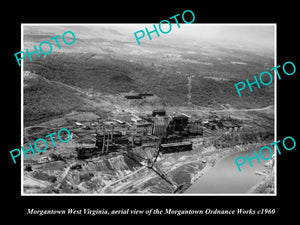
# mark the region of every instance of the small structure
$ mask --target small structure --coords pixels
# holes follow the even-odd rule
[[[125,124],[125,122],[117,119],[112,119],[115,121],[120,124]]]
[[[139,95],[142,97],[146,97],[155,96],[153,94],[149,93],[140,93]]]
[[[238,131],[240,129],[241,125],[233,122],[231,121],[224,121],[223,123],[222,121],[223,128],[230,131]]]
[[[128,99],[142,99],[142,96],[138,94],[139,95],[126,95],[125,98]]]
[[[158,116],[166,116],[166,111],[163,109],[157,109],[152,111],[152,115],[153,117]]]
[[[161,144],[160,149],[161,147],[160,151],[164,154],[176,152],[187,151],[191,151],[193,149],[192,146],[192,142],[188,141],[189,142],[181,142],[173,143]]]
[[[38,160],[38,163],[47,163],[51,161],[51,158],[47,156],[45,156],[41,158]]]
[[[75,124],[76,125],[81,127],[84,126],[82,123],[78,122],[74,122]]]

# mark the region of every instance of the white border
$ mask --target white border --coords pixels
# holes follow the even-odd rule
[[[275,178],[274,185],[274,194],[254,194],[248,193],[242,194],[240,193],[236,194],[232,193],[228,193],[220,194],[222,193],[212,194],[202,194],[204,193],[194,194],[190,193],[186,194],[185,193],[179,194],[64,194],[30,194],[24,193],[24,189],[23,182],[24,178],[23,163],[23,154],[21,154],[21,196],[130,196],[171,196],[175,197],[184,196],[277,196],[277,153],[275,145],[274,147],[275,162],[274,169],[275,167],[274,178]],[[277,23],[228,23],[224,24],[220,23],[205,23],[201,24],[197,23],[193,23],[196,25],[219,26],[269,26],[274,25],[274,67],[277,66]],[[46,25],[49,26],[95,26],[108,25],[112,26],[117,25],[126,25],[128,24],[105,23],[96,24],[82,23],[33,23],[35,24],[27,23],[21,23],[21,51],[23,51],[23,46],[24,42],[23,37],[24,36],[23,29],[23,25],[38,26]],[[24,67],[22,61],[21,66],[21,146],[23,146],[23,132],[24,128],[23,107],[24,98],[23,91],[23,71]],[[274,143],[277,139],[277,79],[276,75],[274,86],[274,121],[275,119],[274,128]],[[130,23],[127,25],[137,25],[134,23]]]

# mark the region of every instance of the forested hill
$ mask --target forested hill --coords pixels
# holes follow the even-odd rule
[[[68,46],[61,43],[61,50],[54,46],[51,54],[39,58],[33,53],[31,62],[27,57],[23,60],[24,66],[24,71],[29,71],[49,81],[56,81],[85,90],[91,89],[100,94],[116,95],[133,91],[139,93],[152,93],[165,104],[171,106],[186,106],[188,102],[188,76],[193,76],[191,84],[191,103],[196,106],[218,108],[225,104],[235,108],[259,108],[274,104],[274,84],[260,88],[254,87],[253,93],[246,89],[242,91],[242,97],[238,96],[234,84],[247,79],[254,82],[253,75],[258,76],[261,72],[266,71],[273,67],[274,61],[273,54],[255,45],[246,46],[233,42],[216,42],[209,40],[192,39],[192,41],[175,36],[169,40],[161,37],[151,41],[144,41],[142,46],[137,45],[131,37],[124,38],[120,33],[113,32],[114,28],[82,27],[53,27],[49,28],[33,26],[24,30],[24,47],[31,50],[34,43],[37,47],[40,42],[70,29],[76,33],[76,42]],[[63,114],[74,110],[86,110],[85,96],[81,96],[73,90],[65,87],[49,83],[42,79],[26,79],[24,93],[24,114],[25,122],[27,118],[44,117]]]
[[[239,97],[234,86],[235,83],[244,80],[231,77],[229,71],[219,69],[200,72],[196,75],[194,71],[188,71],[188,67],[178,69],[179,73],[172,67],[166,67],[163,69],[153,66],[145,66],[140,63],[130,62],[124,60],[111,58],[98,58],[93,54],[63,53],[61,54],[52,54],[44,58],[34,59],[31,63],[28,59],[25,64],[25,71],[31,71],[50,80],[58,81],[85,89],[93,88],[93,90],[103,93],[116,94],[132,91],[141,92],[151,92],[163,99],[171,105],[184,105],[187,103],[188,81],[182,70],[185,69],[187,74],[195,74],[192,81],[192,89],[191,102],[196,105],[207,106],[213,106],[217,102],[223,104],[229,104],[236,108],[258,108],[273,104],[273,85],[265,86],[259,89],[253,86],[254,92],[245,89],[242,93],[242,97]],[[249,79],[253,79],[253,75]]]

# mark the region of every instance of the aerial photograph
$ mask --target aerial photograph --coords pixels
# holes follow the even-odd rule
[[[104,24],[24,24],[22,26],[22,51],[28,53],[21,62],[22,78],[22,146],[29,150],[29,144],[44,151],[27,151],[25,158],[22,154],[21,179],[22,195],[209,195],[276,195],[276,161],[275,152],[269,160],[251,160],[252,164],[246,162],[238,169],[235,159],[247,155],[254,157],[254,151],[275,142],[275,82],[260,88],[253,84],[252,91],[247,87],[238,94],[235,84],[247,80],[252,83],[264,71],[268,71],[276,78],[271,68],[275,67],[276,26],[272,24],[179,24],[173,23],[170,33],[154,32],[148,34],[146,29],[153,31],[153,24],[144,23]],[[138,40],[134,34],[142,29],[145,36]],[[47,141],[47,146],[44,141],[34,142],[41,138]],[[70,132],[62,132],[58,133],[62,128]]]

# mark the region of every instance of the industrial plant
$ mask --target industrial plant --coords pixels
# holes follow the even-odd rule
[[[97,118],[92,121],[81,122],[68,120],[68,123],[63,125],[71,131],[73,142],[82,142],[81,144],[73,145],[72,151],[59,151],[59,147],[53,150],[48,156],[34,157],[24,161],[25,167],[25,184],[36,183],[40,191],[53,192],[61,192],[70,174],[75,171],[82,171],[82,168],[90,162],[94,162],[113,159],[121,155],[127,164],[133,165],[132,171],[143,168],[152,172],[166,182],[171,188],[171,193],[177,193],[186,185],[183,183],[179,184],[173,181],[164,169],[159,167],[157,163],[164,155],[190,151],[197,149],[202,146],[209,146],[215,140],[221,137],[224,132],[236,132],[242,128],[242,121],[228,117],[213,115],[203,118],[190,116],[185,113],[171,112],[167,113],[165,109],[154,109],[151,113],[147,114],[141,113],[137,115],[131,112],[126,112],[125,110],[117,115],[106,119]],[[46,164],[57,166],[58,160],[65,163],[60,173],[45,174],[45,170]],[[137,99],[136,96],[151,96],[151,94],[141,94],[134,96],[125,96],[126,99]],[[43,127],[35,126],[30,128],[36,132],[41,132]],[[74,181],[68,184],[74,189],[78,189]],[[130,179],[130,172],[125,176]],[[136,173],[131,173],[133,177]],[[69,148],[61,146],[65,149]]]

